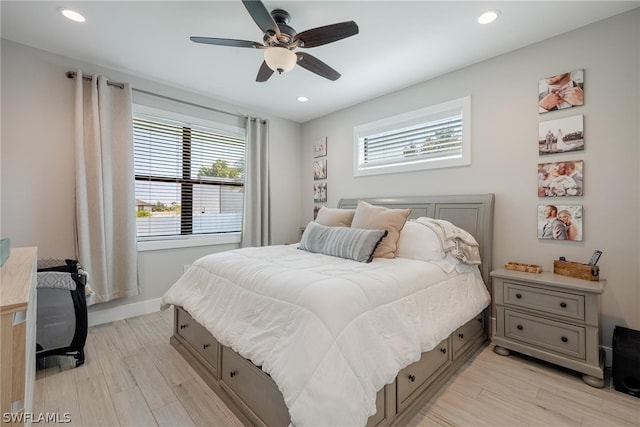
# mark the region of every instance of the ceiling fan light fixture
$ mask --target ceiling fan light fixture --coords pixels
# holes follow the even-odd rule
[[[264,53],[264,59],[267,64],[273,71],[277,71],[280,74],[287,72],[293,69],[297,61],[297,57],[295,53],[286,48],[274,46],[266,49]]]

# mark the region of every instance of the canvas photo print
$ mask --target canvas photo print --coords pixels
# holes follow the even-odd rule
[[[320,182],[318,183],[314,183],[314,202],[326,202],[327,200],[327,183],[325,182]]]
[[[583,237],[582,234],[583,212],[582,205],[565,205],[547,204],[538,206],[538,239],[582,241]]]
[[[323,159],[319,160],[315,160],[313,164],[313,168],[314,180],[319,180],[328,178],[327,177],[327,161],[326,159]]]
[[[555,120],[544,121],[539,123],[539,137],[538,142],[540,155],[554,154],[566,152],[580,151],[584,150],[584,119],[582,114],[574,116]]]
[[[539,113],[545,113],[584,105],[584,69],[579,69],[570,72],[566,72],[544,78],[539,81],[538,99],[539,103]]]
[[[538,192],[538,197],[560,197],[583,196],[583,160],[572,161],[566,161],[550,163],[542,163],[538,164],[537,172]]]

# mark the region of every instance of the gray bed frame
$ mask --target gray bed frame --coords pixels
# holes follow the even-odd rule
[[[281,394],[272,379],[258,367],[228,348],[220,344],[181,307],[175,307],[174,332],[170,342],[242,422],[248,426],[287,426],[289,422],[288,412]],[[420,360],[400,371],[394,382],[385,386],[377,395],[377,413],[368,420],[367,426],[405,426],[415,415],[441,388],[461,366],[488,341],[489,309],[485,311],[455,331],[434,349],[423,354]],[[364,200],[371,204],[395,208],[412,208],[411,219],[425,216],[447,220],[471,233],[479,243],[483,262],[480,268],[486,287],[491,291],[490,277],[492,253],[494,194],[482,194],[478,195],[447,195],[379,198],[341,199],[337,207],[356,208],[358,200]]]

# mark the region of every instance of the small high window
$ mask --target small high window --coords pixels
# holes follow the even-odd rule
[[[370,123],[357,126],[354,130],[355,161],[354,166],[354,176],[363,176],[467,165],[471,164],[470,155],[470,97],[466,97]]]

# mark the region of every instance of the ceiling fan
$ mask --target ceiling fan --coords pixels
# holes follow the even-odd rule
[[[280,74],[291,70],[296,64],[318,75],[333,81],[337,80],[341,75],[327,64],[306,52],[292,52],[297,48],[311,48],[331,43],[358,34],[359,30],[357,24],[353,21],[343,22],[311,29],[298,33],[289,24],[290,16],[288,12],[278,9],[269,12],[260,0],[241,0],[245,7],[253,19],[264,34],[262,43],[242,40],[204,37],[189,37],[192,42],[224,46],[264,49],[264,60],[257,74],[256,82],[266,82],[276,70]]]

